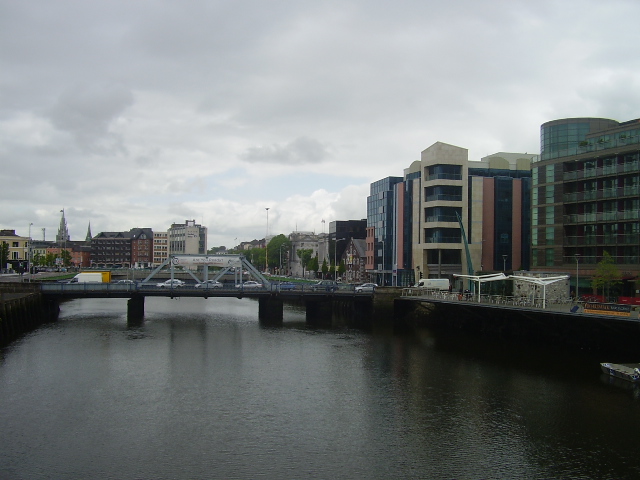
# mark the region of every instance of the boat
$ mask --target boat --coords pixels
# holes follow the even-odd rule
[[[640,363],[628,364],[600,363],[603,372],[611,376],[634,383],[640,383]]]

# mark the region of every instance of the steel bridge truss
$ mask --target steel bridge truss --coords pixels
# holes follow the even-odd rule
[[[244,255],[194,255],[178,254],[176,255],[171,255],[160,265],[153,270],[141,283],[149,282],[156,274],[168,266],[170,270],[170,277],[173,281],[176,268],[181,268],[181,271],[188,273],[197,283],[209,281],[209,266],[222,268],[210,279],[217,282],[224,275],[233,270],[234,276],[235,284],[243,284],[243,274],[246,270],[251,277],[263,284],[268,289],[272,283],[248,261]],[[192,267],[202,267],[203,279],[198,278],[192,271]]]

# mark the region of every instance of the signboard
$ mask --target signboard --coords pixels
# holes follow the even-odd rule
[[[619,316],[624,316],[629,317],[631,310],[631,305],[624,305],[605,303],[585,303],[583,311],[584,313],[601,314]]]
[[[240,266],[242,257],[239,255],[174,255],[171,259],[172,264],[178,266],[201,266],[205,265],[217,267]]]

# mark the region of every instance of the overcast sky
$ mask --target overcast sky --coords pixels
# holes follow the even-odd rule
[[[437,140],[469,149],[471,161],[499,151],[539,153],[539,124],[558,118],[589,116],[628,120],[640,117],[639,0],[537,0],[362,1],[70,0],[0,0],[0,226],[26,236],[31,222],[33,239],[54,239],[64,207],[72,241],[84,239],[90,221],[93,234],[147,226],[163,232],[173,223],[193,219],[209,228],[209,247],[263,238],[267,230],[267,206],[269,235],[298,231],[328,232],[330,221],[366,218],[366,199],[371,181],[398,175]]]

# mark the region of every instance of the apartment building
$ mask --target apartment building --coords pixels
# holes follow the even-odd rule
[[[155,267],[160,265],[165,262],[168,258],[169,254],[169,249],[168,232],[157,232],[153,231],[153,266]]]
[[[531,269],[566,273],[575,272],[580,279],[579,292],[591,292],[590,278],[606,251],[613,259],[624,277],[618,293],[629,296],[635,294],[640,267],[640,118],[623,122],[601,118],[568,118],[545,122],[540,129],[540,156],[532,170],[532,247]],[[576,288],[574,277],[572,288]]]

